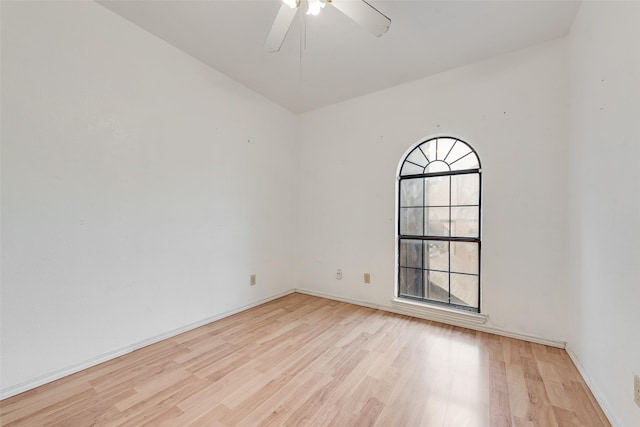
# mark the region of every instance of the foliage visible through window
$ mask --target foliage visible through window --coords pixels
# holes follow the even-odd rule
[[[469,145],[459,139],[448,137],[440,137],[423,141],[409,153],[403,161],[398,182],[399,200],[397,249],[398,253],[398,297],[433,303],[443,304],[480,313],[480,233],[481,167],[477,154]]]

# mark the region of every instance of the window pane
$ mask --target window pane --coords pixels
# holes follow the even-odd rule
[[[420,149],[421,148],[415,148],[409,155],[406,160],[421,166],[424,168],[427,165],[428,161]]]
[[[405,179],[400,181],[400,207],[423,206],[423,192],[424,182],[422,178],[417,178],[413,179]]]
[[[479,237],[479,207],[451,207],[451,237]]]
[[[425,170],[425,173],[449,172],[450,170],[449,166],[445,162],[441,161],[436,161],[429,163],[429,164]]]
[[[423,208],[400,208],[400,234],[405,235],[423,235]]]
[[[449,236],[449,207],[436,207],[434,208],[425,208],[425,236]]]
[[[470,242],[451,242],[451,271],[454,272],[472,274],[478,274],[479,266],[479,262],[478,251],[479,247],[478,243]]]
[[[470,174],[458,175],[451,176],[451,205],[479,205],[479,193],[480,183],[479,174],[475,173]]]
[[[420,147],[422,150],[426,155],[430,162],[437,160],[436,153],[436,141],[435,139],[427,142],[421,145]]]
[[[423,244],[421,240],[413,240],[401,239],[400,244],[399,258],[400,266],[405,267],[422,268],[422,256]]]
[[[399,289],[399,294],[404,295],[422,298],[422,270],[416,269],[406,268],[402,267],[404,268],[400,268]]]
[[[451,170],[479,169],[479,163],[477,158],[474,153],[471,153],[450,164]]]
[[[448,271],[449,269],[449,242],[445,241],[424,241],[425,250],[424,248],[425,253],[424,268],[426,269]]]
[[[448,273],[441,272],[437,272],[426,270],[425,273],[425,288],[427,291],[425,298],[438,301],[449,302],[448,279]]]
[[[461,275],[451,273],[451,303],[465,305],[471,307],[478,308],[479,300],[478,276]]]
[[[424,172],[424,168],[418,166],[408,162],[405,162],[402,167],[401,174],[403,176],[410,175],[421,174]]]
[[[445,160],[456,140],[449,138],[438,138],[437,143],[437,160]]]
[[[461,142],[457,142],[452,149],[448,155],[445,160],[450,164],[455,162],[472,151],[470,147],[465,144]],[[454,165],[452,168],[458,169]]]
[[[449,206],[449,190],[450,176],[444,176],[440,177],[424,178],[424,206]]]

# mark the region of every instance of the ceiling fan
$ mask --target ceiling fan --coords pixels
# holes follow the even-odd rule
[[[384,34],[389,28],[391,20],[364,0],[306,0],[308,6],[307,15],[318,15],[320,11],[328,3],[334,6],[348,17],[378,37]],[[301,4],[301,0],[282,0],[282,3],[266,41],[265,48],[270,52],[278,52],[280,49],[293,20]]]

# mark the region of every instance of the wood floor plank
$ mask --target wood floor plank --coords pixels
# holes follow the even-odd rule
[[[510,407],[511,415],[515,425],[517,419],[526,419],[530,407],[532,403],[529,398],[527,387],[525,380],[524,374],[520,365],[507,363],[505,367],[507,378],[509,403]]]
[[[606,427],[611,425],[564,350],[296,293],[220,320],[0,402],[0,426],[227,426],[401,426],[560,427],[565,426]]]
[[[278,426],[283,424],[285,419],[302,405],[311,395],[317,388],[322,388],[332,380],[331,378],[322,373],[306,370],[293,377],[289,385],[278,390],[266,399],[252,411],[246,414],[244,418],[237,424],[238,426],[253,427],[259,425],[271,425]]]

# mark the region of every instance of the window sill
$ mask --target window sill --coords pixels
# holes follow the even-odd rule
[[[444,323],[467,324],[476,324],[478,325],[486,323],[488,315],[478,313],[474,313],[443,307],[418,302],[410,301],[396,297],[391,300],[391,305],[399,311],[405,314],[430,320],[440,321]]]

